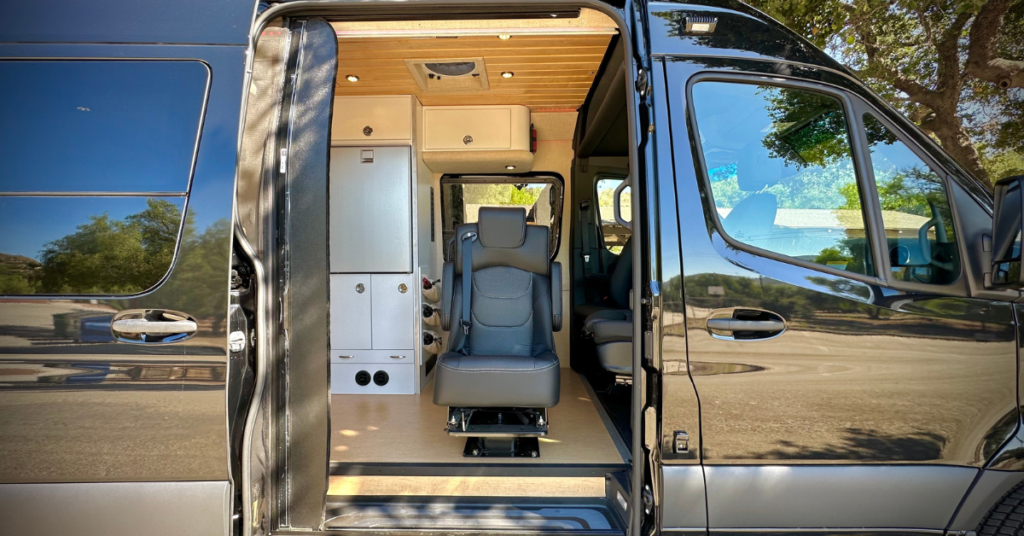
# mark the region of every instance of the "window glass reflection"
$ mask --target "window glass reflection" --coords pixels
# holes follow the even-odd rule
[[[726,234],[738,241],[766,250],[821,265],[867,275],[874,273],[849,138],[846,116],[841,101],[823,94],[787,88],[723,82],[701,82],[693,86],[692,96],[698,130],[715,206]]]
[[[88,197],[0,197],[0,265],[0,295],[50,294],[76,294],[128,295],[143,292],[159,282],[171,266],[182,221],[184,198]],[[189,224],[185,235],[194,234]]]
[[[548,226],[551,230],[551,241],[550,250],[553,254],[557,251],[562,207],[562,188],[560,183],[554,179],[536,178],[523,178],[524,182],[515,182],[509,179],[496,177],[492,183],[482,180],[463,181],[442,178],[442,205],[443,239],[446,243],[453,237],[456,227],[464,223],[477,223],[480,208],[484,207],[501,206],[505,207],[520,206],[526,211],[528,223]]]
[[[193,61],[1,61],[0,80],[4,80],[0,110],[5,125],[0,131],[0,159],[5,167],[0,174],[0,192],[185,192],[187,187],[208,78],[208,70],[203,64]]]
[[[899,280],[936,284],[951,284],[959,277],[960,266],[950,205],[943,179],[933,171],[887,128],[872,115],[866,113],[863,118],[870,149],[872,166],[879,196],[893,276]]]

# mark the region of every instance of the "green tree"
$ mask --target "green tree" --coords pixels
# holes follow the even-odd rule
[[[1023,172],[1022,156],[1024,144],[1024,0],[812,0],[805,2],[793,0],[747,0],[752,6],[765,12],[836,57],[939,142],[965,168],[987,184],[1000,177]]]
[[[46,244],[40,255],[42,272],[40,292],[64,294],[130,294],[140,292],[155,284],[167,271],[173,258],[178,229],[181,224],[181,213],[177,206],[163,199],[149,199],[145,210],[121,220],[112,219],[106,214],[90,217],[89,222],[78,226],[76,232]]]

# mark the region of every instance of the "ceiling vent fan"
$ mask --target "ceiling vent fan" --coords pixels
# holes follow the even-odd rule
[[[438,59],[427,59],[405,60],[406,64],[420,88],[426,92],[449,92],[489,90],[489,85],[486,70],[483,58]]]

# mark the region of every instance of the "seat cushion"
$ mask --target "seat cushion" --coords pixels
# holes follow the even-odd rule
[[[466,407],[522,407],[529,408],[552,407],[558,403],[560,374],[558,358],[553,352],[545,352],[535,356],[466,355],[450,352],[438,357],[434,381],[434,403],[438,405]]]
[[[584,332],[592,336],[597,345],[609,342],[631,342],[633,335],[632,311],[626,310],[607,310],[596,312],[587,317],[584,326]]]
[[[604,369],[617,375],[624,376],[632,376],[633,360],[632,356],[633,348],[631,342],[609,342],[597,346],[597,351],[599,362]]]

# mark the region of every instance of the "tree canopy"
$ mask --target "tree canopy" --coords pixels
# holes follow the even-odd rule
[[[750,5],[770,15],[838,59],[935,139],[967,170],[988,185],[1001,177],[1024,173],[1024,0],[747,0]]]

